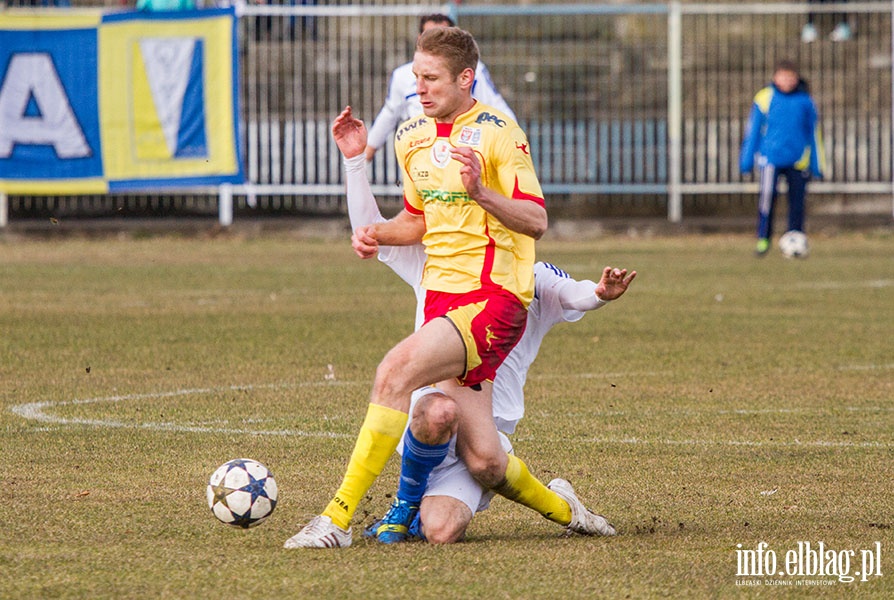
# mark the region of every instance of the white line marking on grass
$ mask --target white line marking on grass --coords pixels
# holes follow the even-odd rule
[[[164,398],[235,391],[249,391],[261,389],[285,389],[289,388],[350,385],[357,385],[357,382],[327,382],[292,384],[237,385],[213,388],[194,388],[163,392],[123,395],[63,401],[46,401],[22,404],[11,407],[12,412],[28,420],[65,425],[86,425],[100,427],[141,429],[145,430],[200,433],[247,434],[253,435],[340,438],[354,437],[353,435],[322,431],[318,432],[288,429],[282,430],[257,430],[197,425],[184,425],[167,422],[126,423],[121,421],[62,417],[48,413],[47,409],[69,405],[79,405]]]
[[[885,364],[851,365],[846,365],[838,367],[838,370],[842,371],[846,371],[850,370],[857,371],[886,370],[894,369],[894,363],[889,363]]]
[[[807,289],[814,289],[821,290],[826,289],[830,290],[845,289],[851,289],[855,287],[882,288],[894,286],[894,280],[886,279],[870,280],[860,282],[843,282],[839,281],[817,282],[811,282],[799,283],[792,287]]]
[[[795,408],[789,409],[782,408],[778,409],[741,409],[719,410],[715,412],[721,415],[731,414],[742,415],[776,414],[799,414],[807,412],[814,409],[802,408]]]
[[[880,442],[841,442],[820,440],[803,442],[799,440],[783,441],[768,440],[764,441],[716,440],[686,439],[682,440],[660,439],[646,439],[634,437],[628,438],[598,438],[562,439],[563,443],[619,444],[630,445],[657,446],[722,446],[745,447],[833,447],[856,448],[879,448],[884,449],[891,448],[893,445]],[[535,436],[526,436],[522,438],[517,438],[516,441],[542,441]]]
[[[799,408],[738,409],[718,409],[706,410],[683,408],[649,408],[647,413],[655,415],[688,417],[686,416],[720,415],[782,415],[791,414],[795,415],[814,414],[821,416],[827,416],[834,411],[831,407],[803,407]],[[594,417],[616,417],[643,414],[638,410],[624,410],[617,409],[602,411],[595,410],[563,412],[562,416],[575,418]],[[852,406],[848,407],[834,407],[850,412],[866,412],[873,413],[894,411],[894,407],[883,407],[875,406],[861,407]],[[552,413],[540,409],[538,412],[529,414],[543,415],[547,418],[552,418]]]
[[[239,385],[210,388],[193,388],[164,392],[144,393],[62,401],[43,401],[12,406],[9,410],[25,419],[60,425],[84,425],[100,427],[195,433],[238,434],[265,436],[284,436],[330,438],[349,438],[355,435],[323,431],[310,431],[289,429],[273,430],[257,430],[217,426],[212,426],[213,421],[198,425],[185,425],[169,422],[130,423],[111,420],[60,417],[46,411],[54,407],[165,398],[236,391],[361,385],[361,382],[341,382],[326,381],[312,383]],[[566,439],[561,441],[571,443],[686,446],[778,447],[890,448],[894,445],[882,442],[814,441],[803,442],[799,440],[783,441],[768,440],[762,441],[686,439],[682,440],[629,438],[598,438]],[[708,411],[695,411],[687,409],[667,409],[659,411],[665,414],[766,414],[807,413],[823,409],[817,408],[774,409],[739,409]],[[892,411],[894,407],[842,407],[851,412],[870,411]],[[616,416],[627,414],[623,411],[612,411],[608,413],[589,412],[591,416],[600,414]],[[538,436],[522,436],[514,438],[518,441],[539,441]],[[607,377],[620,375],[602,374],[581,374],[582,377]],[[33,431],[52,431],[50,427],[40,427]],[[263,419],[253,419],[248,422],[263,422]]]
[[[629,377],[643,377],[666,376],[674,374],[674,371],[657,371],[631,372],[599,373],[581,373],[559,374],[539,374],[531,376],[527,379],[540,380],[563,379],[603,379]]]

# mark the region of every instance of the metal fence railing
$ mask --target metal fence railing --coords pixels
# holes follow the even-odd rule
[[[283,5],[249,4],[240,10],[242,153],[248,182],[220,191],[221,221],[230,222],[234,211],[293,209],[343,210],[341,159],[328,130],[332,118],[347,103],[369,124],[384,101],[391,69],[410,60],[420,13],[447,12],[475,35],[494,81],[527,132],[540,178],[553,203],[570,196],[646,195],[663,206],[670,221],[682,220],[686,196],[716,197],[756,192],[753,176],[738,174],[738,153],[753,94],[769,80],[773,63],[785,56],[798,62],[818,105],[829,163],[825,180],[811,185],[811,194],[892,194],[892,54],[893,2],[804,3],[800,2],[709,3],[689,2],[648,3],[480,4],[453,2],[444,4],[328,3],[294,0]],[[375,156],[371,169],[375,193],[383,197],[400,195],[396,163],[390,145]],[[818,18],[847,18],[854,35],[848,42],[831,42],[826,28],[814,42],[801,42],[801,31],[811,12]],[[10,197],[13,212],[26,200]],[[119,209],[130,200],[107,199]],[[186,195],[169,196],[172,205]]]

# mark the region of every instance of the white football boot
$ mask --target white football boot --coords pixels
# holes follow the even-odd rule
[[[298,533],[287,540],[284,545],[285,549],[304,548],[332,548],[347,547],[351,545],[352,539],[351,529],[345,530],[335,525],[329,516],[320,515],[314,518]]]
[[[817,40],[818,35],[817,31],[815,27],[812,23],[806,23],[802,29],[801,34],[801,39],[802,43],[811,43]]]
[[[843,22],[837,25],[831,33],[830,36],[831,41],[836,42],[845,42],[851,40],[853,34],[850,27],[847,23]]]
[[[591,512],[577,497],[570,483],[563,479],[558,478],[551,481],[547,486],[550,490],[554,492],[567,502],[571,508],[572,516],[571,522],[567,526],[570,531],[585,535],[594,535],[613,536],[617,533],[614,527],[602,516]]]

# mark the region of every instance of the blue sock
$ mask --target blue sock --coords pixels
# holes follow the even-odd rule
[[[442,462],[448,453],[449,442],[439,445],[428,445],[416,440],[408,427],[404,437],[404,445],[402,457],[400,481],[397,493],[398,498],[415,505],[419,504],[424,494],[431,471]]]

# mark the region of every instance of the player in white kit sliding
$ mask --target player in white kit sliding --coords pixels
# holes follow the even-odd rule
[[[554,265],[538,261],[535,265],[535,296],[529,307],[525,334],[497,371],[492,398],[494,422],[504,449],[510,453],[512,446],[506,434],[512,434],[524,413],[524,386],[529,368],[536,356],[546,333],[557,323],[579,321],[587,311],[594,310],[623,295],[637,273],[606,267],[598,284],[588,280],[577,281]],[[461,540],[474,514],[487,508],[494,492],[477,483],[456,452],[457,436],[453,434],[446,458],[432,470],[425,485],[421,501],[402,499],[400,490],[387,515],[366,529],[365,535],[386,543],[401,542],[409,536],[421,537],[433,543],[451,543]],[[386,220],[380,212],[368,182],[365,157],[359,154],[344,160],[349,215],[353,229]],[[426,256],[421,244],[410,246],[380,246],[377,257],[413,288],[417,298],[416,328],[422,323],[422,308],[425,296],[421,283]],[[585,509],[566,480],[555,479],[547,486],[576,507],[580,520],[596,522],[601,535],[615,535],[615,530],[604,518]],[[365,128],[346,110],[334,121],[333,132],[343,151],[345,140],[351,136],[365,138]],[[419,399],[438,391],[433,388],[424,388],[414,393],[410,414],[412,419],[426,418],[415,410]],[[592,533],[592,528],[573,521],[568,528],[574,531]],[[365,244],[355,236],[353,241],[355,249]],[[403,453],[403,441],[397,451]]]

